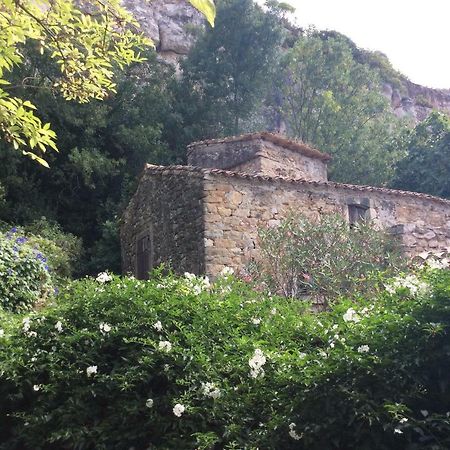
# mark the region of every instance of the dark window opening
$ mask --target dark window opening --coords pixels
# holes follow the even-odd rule
[[[350,228],[352,228],[359,222],[360,222],[364,221],[368,219],[368,208],[359,204],[348,205],[349,220]]]
[[[153,257],[153,244],[150,233],[137,239],[137,247],[136,256],[137,260],[136,269],[136,278],[143,280],[147,280],[149,277],[149,272],[153,265],[152,261]]]

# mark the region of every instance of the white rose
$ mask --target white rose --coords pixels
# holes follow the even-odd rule
[[[97,373],[97,366],[90,366],[86,368],[86,373],[88,377],[90,377],[95,374]]]
[[[112,327],[107,323],[100,323],[99,326],[101,332],[103,333],[107,333],[111,331]]]
[[[168,341],[160,341],[159,344],[159,349],[168,352],[170,352],[172,348],[172,344]]]
[[[96,281],[103,284],[104,283],[108,282],[112,280],[112,276],[111,276],[106,272],[102,272],[100,273],[99,273],[96,279]]]
[[[176,404],[173,409],[173,412],[175,416],[180,417],[185,412],[185,408],[184,405],[180,404]]]

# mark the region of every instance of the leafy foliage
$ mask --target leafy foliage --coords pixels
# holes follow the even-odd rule
[[[345,42],[345,43],[351,50],[354,60],[359,63],[366,65],[378,73],[382,81],[398,89],[402,93],[406,93],[405,85],[406,77],[395,69],[393,67],[387,56],[383,53],[379,51],[373,51],[362,48],[360,48],[347,36],[334,30],[321,30],[316,33],[324,40],[333,39],[338,39]]]
[[[393,138],[397,136],[401,125],[390,109],[388,101],[381,93],[379,76],[376,71],[363,64],[356,62],[350,46],[344,39],[319,36],[315,30],[311,30],[297,40],[295,45],[287,54],[283,63],[283,70],[278,83],[277,103],[281,116],[287,124],[289,134],[332,154],[331,176],[338,181],[375,185],[381,185],[390,180],[393,172],[393,166],[398,157],[392,145]]]
[[[47,53],[57,64],[59,68],[57,76],[45,80],[46,86],[58,90],[65,99],[85,103],[92,99],[102,100],[115,91],[116,85],[114,81],[115,69],[121,69],[134,62],[141,62],[145,59],[138,53],[148,46],[153,46],[152,41],[136,31],[140,27],[128,11],[122,7],[120,0],[100,0],[82,1],[77,3],[60,0],[41,0],[37,2],[30,0],[4,0],[0,10],[0,28],[2,32],[0,39],[0,131],[8,142],[12,143],[15,149],[24,148],[23,153],[48,168],[48,162],[36,153],[36,149],[42,154],[49,148],[56,150],[56,134],[50,127],[50,123],[43,123],[34,113],[35,107],[33,103],[10,94],[9,90],[16,87],[9,82],[7,75],[15,66],[25,63],[22,47],[30,41],[34,42],[41,54]],[[203,14],[210,24],[214,27],[215,7],[213,0],[189,0],[191,4]],[[30,80],[40,80],[38,74]]]
[[[211,26],[214,27],[216,12],[215,3],[211,0],[189,0],[192,6],[193,6],[203,14]]]
[[[261,254],[251,270],[260,282],[264,283],[272,292],[289,297],[297,298],[306,295],[326,304],[334,301],[341,297],[355,297],[376,291],[380,281],[379,273],[394,274],[406,266],[400,255],[400,250],[393,239],[384,232],[378,230],[369,222],[361,222],[350,228],[347,223],[341,216],[327,215],[316,221],[292,213],[288,218],[282,221],[280,225],[259,230]]]
[[[450,198],[450,118],[445,114],[433,112],[425,121],[419,124],[402,140],[398,142],[399,149],[407,155],[397,163],[395,175],[391,185],[395,188],[427,193],[445,198]]]
[[[49,272],[50,270],[46,258],[36,246],[25,237],[17,233],[17,228],[12,228],[8,233],[0,233],[0,308],[14,312],[30,309],[38,302],[53,294],[52,280]]]
[[[64,233],[58,224],[49,222],[44,216],[23,228],[23,234],[28,240],[28,244],[39,250],[45,255],[48,260],[48,264],[52,272],[52,279],[61,281],[70,279],[78,268],[76,267],[80,262],[82,251],[81,239],[69,233]],[[22,229],[18,227],[18,233]]]
[[[243,128],[243,123],[247,120],[264,98],[269,87],[276,62],[276,54],[282,39],[281,26],[273,12],[266,11],[250,0],[225,0],[218,3],[218,14],[214,29],[206,29],[204,34],[198,38],[195,45],[182,65],[183,73],[177,88],[177,107],[184,123],[188,128],[185,132],[189,141],[232,134],[239,134]]]
[[[65,98],[85,102],[93,98],[102,99],[115,90],[114,75],[114,66],[121,68],[133,62],[143,60],[136,50],[152,43],[141,35],[134,33],[130,26],[138,27],[131,15],[121,6],[119,0],[93,1],[85,4],[91,10],[83,12],[71,2],[63,1],[23,1],[5,0],[2,4],[0,18],[0,27],[3,31],[0,38],[0,106],[0,116],[1,130],[7,141],[11,142],[16,149],[28,147],[32,149],[23,153],[48,167],[48,164],[34,149],[44,152],[49,148],[56,149],[55,134],[50,128],[50,123],[42,124],[41,120],[34,115],[35,106],[29,101],[11,95],[8,91],[10,84],[6,77],[14,66],[22,64],[25,59],[20,48],[30,40],[36,43],[41,53],[47,52],[59,67],[59,77],[47,80],[48,85],[59,90]]]
[[[65,448],[103,449],[110,448],[232,448],[303,449],[378,448],[382,449],[415,448],[446,448],[450,443],[448,363],[450,276],[448,271],[431,270],[421,275],[422,290],[413,292],[407,284],[390,294],[385,292],[367,302],[343,302],[332,311],[312,314],[297,300],[272,297],[253,290],[227,275],[211,287],[205,280],[188,275],[184,278],[158,277],[146,282],[100,274],[97,281],[88,279],[74,283],[62,293],[56,304],[24,317],[1,316],[0,393],[2,400],[0,449]]]
[[[120,258],[117,237],[113,239],[111,233],[104,233],[108,222],[116,222],[121,206],[126,204],[137,183],[137,177],[146,162],[165,164],[180,160],[181,156],[171,151],[166,143],[176,123],[171,112],[172,96],[168,87],[173,73],[172,69],[156,63],[154,52],[144,53],[148,61],[132,67],[118,78],[117,94],[103,102],[95,101],[82,105],[65,101],[61,96],[49,95],[48,91],[38,89],[31,94],[34,103],[38,105],[40,112],[53,126],[59,137],[60,153],[47,155],[53,170],[48,171],[23,158],[9,145],[0,142],[0,178],[5,189],[5,204],[0,213],[0,218],[9,223],[28,224],[44,216],[59,223],[63,230],[82,238],[84,247],[88,250],[82,266],[78,268],[77,273],[95,272],[104,267],[120,271]],[[54,70],[53,64],[29,50],[27,63],[13,74],[17,80],[27,77],[37,70],[52,74]],[[96,255],[97,250],[111,254],[111,260],[107,262]]]

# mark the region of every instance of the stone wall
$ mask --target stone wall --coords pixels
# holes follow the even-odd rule
[[[371,219],[379,226],[395,233],[402,242],[406,253],[412,256],[426,250],[444,248],[450,246],[450,202],[424,195],[378,188],[361,187],[332,183],[311,183],[233,174],[218,170],[205,173],[204,189],[205,229],[204,233],[206,273],[213,276],[227,265],[239,270],[258,254],[258,242],[257,231],[259,227],[278,225],[290,210],[301,213],[310,218],[317,219],[324,213],[339,213],[348,219],[349,205],[361,205],[367,208],[367,217]]]
[[[259,175],[274,176],[279,176],[287,178],[320,181],[327,181],[327,166],[325,162],[318,159],[309,157],[293,150],[285,149],[281,152],[277,146],[269,142],[264,142],[261,151],[258,153],[261,160],[261,167]]]
[[[195,144],[190,144],[188,152],[188,164],[192,166],[207,168],[230,169],[245,163],[253,159],[260,149],[262,144],[261,139],[257,139],[251,141],[219,142],[212,144],[205,144],[201,143]]]
[[[276,226],[289,212],[293,211],[317,220],[324,214],[337,213],[349,220],[349,207],[359,206],[377,226],[388,230],[399,238],[407,255],[413,256],[428,250],[436,251],[450,248],[450,201],[421,194],[378,188],[348,185],[329,182],[313,182],[258,176],[215,169],[205,169],[181,166],[164,167],[148,166],[143,175],[137,191],[124,214],[121,229],[123,271],[136,273],[136,245],[139,238],[146,234],[151,235],[151,265],[156,266],[163,262],[170,263],[176,272],[205,273],[214,277],[227,265],[239,271],[258,255],[258,229],[267,226]]]
[[[288,140],[281,136],[268,133],[256,133],[253,134],[194,143],[189,146],[188,157],[188,164],[197,167],[222,169],[237,172],[245,172],[253,175],[280,176],[288,178],[321,181],[327,181],[327,167],[326,162],[330,157],[326,154],[322,153],[303,144]]]
[[[202,174],[198,172],[172,169],[158,166],[147,166],[142,175],[137,191],[130,202],[122,218],[121,228],[122,268],[123,272],[137,274],[137,257],[136,253],[137,241],[142,236],[149,235],[151,247],[150,266],[156,267],[162,262],[169,263],[176,272],[182,273],[186,271],[198,274],[204,272],[203,221],[203,207],[202,203],[203,189],[203,181]]]

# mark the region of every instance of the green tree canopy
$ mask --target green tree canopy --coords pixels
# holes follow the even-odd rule
[[[204,34],[199,37],[196,44],[183,64],[183,77],[178,86],[179,110],[189,140],[233,134],[237,134],[242,131],[242,124],[251,114],[258,103],[264,98],[270,83],[282,34],[281,27],[276,15],[272,10],[264,11],[251,0],[222,0],[218,5],[218,12],[215,27],[206,29]]]
[[[43,89],[18,90],[18,95],[29,95],[30,100],[36,105],[43,120],[52,123],[52,128],[58,136],[59,153],[51,152],[47,154],[47,160],[51,167],[49,171],[27,158],[23,158],[8,142],[0,140],[0,181],[4,189],[4,201],[0,210],[0,220],[16,224],[27,224],[44,216],[59,223],[63,229],[81,237],[87,252],[79,272],[83,273],[105,269],[120,270],[120,247],[117,234],[116,218],[134,190],[140,173],[145,163],[166,164],[177,161],[177,155],[171,153],[166,142],[166,123],[171,123],[171,95],[168,88],[173,72],[172,68],[157,63],[154,49],[142,54],[148,60],[126,69],[117,77],[117,92],[103,101],[94,100],[84,104],[66,101],[60,94]],[[15,68],[10,79],[15,83],[38,70],[51,76],[57,69],[50,58],[25,49],[27,62]]]
[[[14,94],[15,86],[10,83],[8,76],[14,66],[24,63],[23,45],[32,41],[41,53],[47,53],[57,63],[59,70],[55,77],[45,79],[44,83],[46,87],[60,91],[66,100],[75,100],[82,103],[94,98],[102,99],[115,90],[114,74],[115,68],[121,69],[130,63],[144,60],[138,51],[149,45],[153,45],[151,41],[138,32],[138,25],[129,12],[120,5],[120,0],[101,0],[81,1],[77,7],[72,1],[62,0],[3,0],[0,9],[0,132],[7,141],[27,155],[44,165],[49,166],[42,156],[48,148],[56,149],[56,136],[49,123],[42,124],[42,120],[33,113],[36,108],[30,101]],[[204,13],[206,18],[213,24],[215,13],[214,3],[210,0],[190,0],[194,7]],[[38,82],[43,83],[39,72],[25,82],[34,86]]]
[[[420,123],[408,134],[404,140],[399,142],[399,149],[406,152],[406,156],[397,163],[394,180],[393,178],[392,187],[402,189],[426,193],[450,199],[450,116],[434,111],[424,122]]]
[[[390,144],[398,129],[399,124],[390,109],[388,100],[380,94],[380,80],[377,72],[366,65],[356,62],[349,44],[340,37],[321,36],[314,30],[310,30],[299,38],[295,45],[286,55],[283,62],[281,75],[278,80],[277,101],[279,112],[288,127],[288,133],[333,155],[331,170],[332,177],[339,181],[378,185],[386,183],[390,179],[397,156],[390,148]]]

